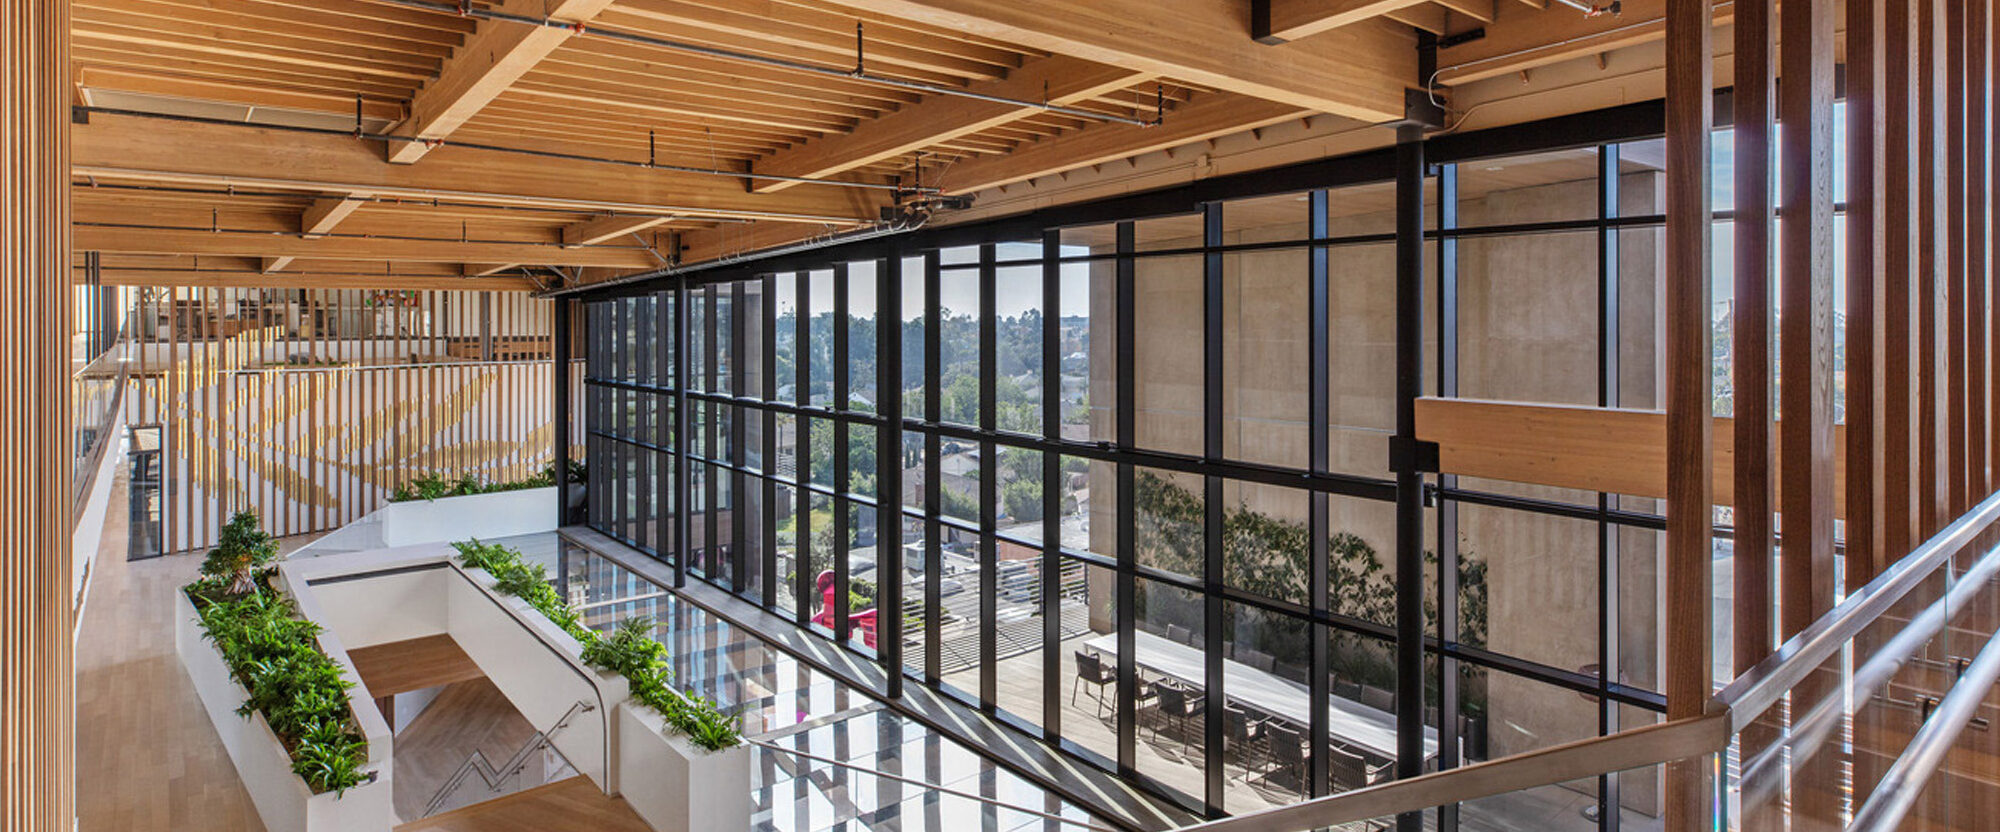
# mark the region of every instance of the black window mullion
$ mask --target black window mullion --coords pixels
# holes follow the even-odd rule
[[[691,295],[685,278],[680,278],[672,294],[675,346],[673,360],[674,387],[676,392],[674,409],[675,429],[675,452],[674,479],[675,505],[680,517],[674,525],[674,542],[672,554],[674,589],[685,588],[692,535],[693,507],[690,498],[691,488],[688,388],[690,384],[691,351],[690,347],[692,322],[689,305]]]
[[[1609,687],[1621,677],[1620,658],[1620,526],[1609,521],[1609,513],[1617,507],[1615,494],[1598,494],[1600,517],[1597,522],[1599,549],[1599,730],[1605,736],[1620,730],[1620,707],[1611,699]],[[1619,230],[1608,224],[1598,232],[1599,305],[1598,310],[1599,378],[1599,407],[1612,408],[1620,406],[1620,307]],[[1620,147],[1614,143],[1599,147],[1599,217],[1607,221],[1620,216]],[[1599,775],[1599,807],[1600,829],[1615,832],[1620,827],[1620,777],[1616,772]]]
[[[851,491],[849,455],[851,450],[848,424],[840,419],[830,422],[833,429],[832,454],[834,496],[832,525],[834,550],[832,560],[835,576],[835,588],[832,609],[835,637],[843,646],[851,639],[850,600],[851,574],[848,535],[850,530],[849,503],[845,495]],[[848,285],[849,270],[846,263],[837,263],[833,271],[832,354],[831,358],[832,388],[831,409],[844,412],[849,409],[849,329],[851,325]]]
[[[894,252],[876,263],[876,385],[879,420],[876,433],[877,453],[876,525],[877,533],[877,651],[885,676],[888,696],[896,699],[902,695],[903,668],[904,580],[901,439],[903,403],[901,393],[902,363],[902,257]]]
[[[811,491],[806,487],[810,481],[810,424],[806,417],[800,414],[794,417],[795,463],[794,467],[795,501],[794,527],[795,531],[794,577],[796,602],[795,619],[800,626],[807,626],[811,620],[816,577],[811,571]],[[795,403],[803,406],[809,404],[811,395],[810,272],[800,272],[795,275],[794,359]]]
[[[1117,668],[1118,686],[1117,763],[1121,776],[1136,775],[1137,701],[1138,680],[1134,623],[1137,590],[1135,538],[1135,472],[1131,461],[1117,462],[1116,523],[1116,555],[1118,564],[1116,595]],[[1136,288],[1134,270],[1135,224],[1127,219],[1116,225],[1116,245],[1120,258],[1116,261],[1114,326],[1116,343],[1114,370],[1116,378],[1115,445],[1121,450],[1131,450],[1136,436],[1136,380],[1133,373],[1136,345],[1134,329]]]
[[[940,683],[942,662],[942,608],[941,483],[941,435],[933,429],[924,431],[925,452],[924,462],[925,586],[925,682],[932,687]],[[932,426],[940,421],[941,415],[941,258],[938,250],[929,250],[924,255],[925,315],[925,373],[924,420]]]
[[[1309,452],[1308,468],[1316,474],[1330,470],[1330,402],[1331,398],[1330,347],[1330,250],[1316,245],[1308,250]],[[1329,551],[1330,495],[1311,493],[1308,511],[1309,561],[1309,608],[1318,614],[1332,612]],[[1326,795],[1330,781],[1330,722],[1325,708],[1312,708],[1309,714],[1309,797]],[[1326,625],[1314,624],[1310,625],[1309,698],[1312,702],[1328,702],[1331,696],[1330,634]],[[1314,190],[1308,196],[1309,235],[1318,238],[1326,235],[1329,211],[1329,194],[1324,190]]]
[[[1437,305],[1437,355],[1438,395],[1445,398],[1459,396],[1459,296],[1458,273],[1459,237],[1443,233],[1437,241],[1438,296]],[[1456,644],[1459,640],[1459,506],[1455,500],[1441,499],[1437,505],[1437,550],[1439,554],[1437,600],[1437,636],[1441,644]],[[1461,753],[1459,661],[1449,655],[1439,656],[1439,769],[1457,768],[1461,763]],[[1438,228],[1442,233],[1459,226],[1458,165],[1449,163],[1438,169]],[[1460,806],[1453,804],[1439,807],[1440,832],[1456,832]],[[1456,475],[1440,474],[1440,487],[1456,487]]]
[[[1204,477],[1204,629],[1204,748],[1219,750],[1223,749],[1224,655],[1224,512],[1223,479],[1213,473]],[[1224,303],[1225,258],[1222,252],[1211,249],[1203,257],[1203,458],[1218,463],[1225,454],[1224,429],[1225,372]],[[1225,754],[1205,754],[1204,800],[1209,816],[1218,818],[1223,812]],[[1202,219],[1204,246],[1215,247],[1223,244],[1223,205],[1218,201],[1203,205]]]
[[[719,580],[719,542],[720,486],[715,468],[704,461],[702,471],[702,493],[704,501],[704,534],[701,550],[701,574],[710,581]],[[719,389],[721,349],[718,336],[720,328],[719,313],[721,306],[718,286],[711,284],[702,288],[704,299],[703,390],[713,393]],[[703,441],[704,457],[719,458],[721,405],[711,400],[703,403]]]
[[[730,431],[731,461],[738,469],[731,474],[732,494],[730,504],[733,586],[738,593],[746,595],[751,591],[747,527],[744,514],[745,498],[751,483],[742,470],[747,464],[747,431],[746,420],[750,412],[741,407],[731,406]],[[730,314],[731,392],[739,397],[749,395],[745,388],[748,380],[746,333],[746,282],[735,281],[728,284],[731,291]]]
[[[983,436],[980,442],[980,495],[979,608],[982,625],[979,629],[979,700],[982,707],[991,711],[997,703],[997,634],[993,624],[998,618],[997,541],[996,537],[998,493],[998,447],[992,436],[997,424],[996,384],[998,375],[995,246],[990,243],[981,246],[979,252],[979,359],[978,364],[980,399],[979,421]]]
[[[1043,520],[1040,571],[1040,595],[1043,630],[1042,670],[1043,688],[1042,729],[1046,738],[1062,737],[1062,628],[1061,487],[1060,455],[1047,451],[1038,451],[1042,465],[1042,506]],[[1041,243],[1042,296],[1044,304],[1042,342],[1042,433],[1045,440],[1053,441],[1061,436],[1061,262],[1061,231],[1051,229],[1043,231]]]
[[[777,460],[777,409],[767,406],[761,410],[762,426],[762,486],[761,517],[764,545],[762,554],[765,579],[762,603],[765,608],[775,610],[778,606],[778,585],[785,577],[778,572],[777,551]],[[761,310],[763,323],[760,333],[763,343],[760,399],[767,403],[775,401],[779,382],[777,378],[777,308],[776,277],[773,273],[762,275]]]

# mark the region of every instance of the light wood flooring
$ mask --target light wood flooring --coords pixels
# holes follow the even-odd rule
[[[371,695],[380,698],[480,678],[485,674],[449,634],[442,634],[349,650],[349,659]]]
[[[651,832],[651,828],[620,798],[607,797],[585,777],[578,776],[399,826],[394,832],[549,832],[553,830],[591,830],[595,832]]]
[[[394,804],[399,818],[419,819],[432,796],[476,749],[495,766],[501,765],[534,735],[534,728],[490,681],[482,677],[449,685],[396,736],[394,751]],[[475,774],[457,789],[453,800],[445,806],[460,806],[490,796],[486,784]],[[540,785],[542,769],[537,763],[521,776],[529,782]]]

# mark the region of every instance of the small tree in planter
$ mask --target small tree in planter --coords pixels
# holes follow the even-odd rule
[[[238,511],[223,528],[217,546],[209,551],[200,569],[202,578],[189,588],[199,593],[233,596],[256,591],[261,575],[278,556],[278,542],[261,529],[258,516],[252,511]]]

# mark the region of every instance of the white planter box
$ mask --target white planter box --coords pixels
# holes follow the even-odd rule
[[[391,503],[293,552],[290,558],[380,549],[480,538],[484,540],[555,530],[560,523],[557,488],[550,487]]]
[[[498,581],[483,569],[467,569],[453,561],[451,568],[461,576],[447,585],[448,632],[508,700],[538,730],[547,731],[579,701],[591,703],[595,710],[575,715],[568,728],[553,735],[551,742],[574,767],[610,796],[620,793],[613,763],[617,756],[612,711],[629,696],[628,682],[621,675],[596,671],[581,662],[581,644],[521,598],[501,594],[493,587]]]
[[[645,820],[658,832],[702,832],[750,829],[752,824],[752,747],[746,744],[715,753],[694,747],[683,735],[666,730],[663,716],[634,700],[618,706],[617,732],[618,764],[622,797]]]
[[[260,712],[244,719],[235,712],[249,695],[232,677],[219,651],[208,641],[190,600],[176,589],[176,645],[183,664],[268,832],[373,832],[392,829],[398,822],[392,802],[393,787],[388,766],[377,767],[378,780],[338,793],[315,794],[291,769],[292,760]]]

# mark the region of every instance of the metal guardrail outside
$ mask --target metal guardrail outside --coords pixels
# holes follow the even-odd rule
[[[804,752],[761,740],[745,738],[745,742],[756,747],[842,768],[866,773],[867,775],[922,787],[927,790],[967,799],[1055,822],[1103,832],[1120,832],[1113,828],[1001,801],[997,799],[950,788],[926,781],[880,771],[875,768]]]

